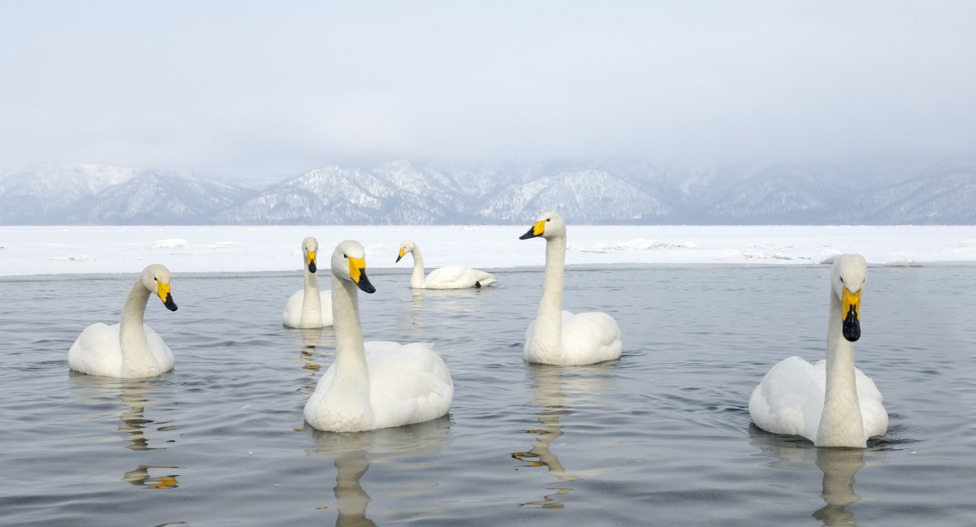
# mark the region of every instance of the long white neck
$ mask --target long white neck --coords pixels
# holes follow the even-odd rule
[[[308,267],[306,264],[304,276],[304,286],[303,305],[300,320],[300,326],[306,327],[310,324],[317,326],[322,323],[322,309],[318,281],[318,275],[309,271]]]
[[[818,430],[816,446],[866,447],[866,440],[856,387],[853,343],[844,338],[842,332],[842,310],[840,299],[831,292],[828,327],[826,364],[826,386],[824,407]]]
[[[563,277],[565,263],[566,241],[565,236],[558,236],[547,240],[546,251],[546,262],[542,296],[537,313],[535,329],[532,339],[532,345],[538,353],[555,357],[561,353]]]
[[[414,263],[413,271],[411,276],[410,283],[410,288],[422,288],[425,277],[425,273],[422,255],[419,248],[415,247],[410,251],[413,257]]]
[[[126,299],[121,313],[119,338],[122,357],[122,377],[133,377],[148,376],[158,374],[159,367],[149,348],[144,331],[144,314],[150,294],[149,290],[144,286],[141,278],[137,278]]]
[[[336,343],[335,379],[331,388],[341,400],[342,413],[348,412],[354,415],[371,414],[370,405],[370,390],[358,304],[358,289],[353,282],[332,277],[332,287],[333,317]]]

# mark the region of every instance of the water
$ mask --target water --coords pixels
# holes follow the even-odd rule
[[[498,271],[499,286],[483,290],[410,293],[406,271],[371,273],[377,292],[360,296],[365,335],[368,340],[430,341],[448,360],[457,389],[449,418],[409,427],[357,434],[322,434],[305,427],[301,411],[321,369],[332,363],[333,330],[293,331],[279,325],[284,302],[302,283],[297,273],[175,275],[172,290],[180,311],[170,313],[152,299],[145,320],[164,336],[176,356],[176,370],[156,379],[126,382],[69,373],[65,355],[75,337],[90,322],[116,320],[134,276],[72,276],[2,279],[0,378],[1,524],[113,525],[502,525],[531,521],[535,525],[972,525],[976,517],[972,478],[976,464],[976,295],[976,266],[871,267],[862,306],[863,336],[856,346],[857,363],[883,391],[892,422],[887,436],[864,450],[817,449],[801,440],[771,436],[751,427],[746,404],[752,389],[771,364],[793,353],[814,361],[824,355],[829,269],[825,266],[663,266],[574,268],[566,274],[565,308],[576,311],[598,309],[614,315],[624,335],[624,354],[619,362],[585,367],[531,366],[520,360],[524,330],[541,294],[541,269]]]

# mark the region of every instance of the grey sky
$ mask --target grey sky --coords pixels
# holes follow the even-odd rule
[[[385,2],[93,1],[0,0],[0,170],[38,162],[80,162],[180,169],[223,177],[285,177],[331,163],[359,163],[397,158],[460,160],[530,160],[590,157],[623,157],[665,162],[709,163],[742,160],[822,159],[897,154],[945,156],[976,154],[976,1],[749,2],[710,1],[650,2],[469,2],[447,1]]]

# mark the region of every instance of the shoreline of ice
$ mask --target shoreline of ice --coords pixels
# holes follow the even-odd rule
[[[301,264],[300,243],[305,236],[316,236],[320,245],[320,262],[330,255],[333,247],[343,239],[356,239],[366,247],[368,268],[411,268],[412,260],[394,263],[400,243],[407,238],[416,241],[422,252],[427,269],[458,263],[481,268],[507,268],[544,265],[545,255],[542,240],[518,240],[530,225],[520,226],[43,226],[0,226],[0,276],[123,273],[137,272],[150,263],[164,263],[174,272],[247,272],[300,270]],[[776,265],[828,263],[837,253],[858,252],[874,265],[920,265],[938,263],[976,263],[976,226],[569,226],[567,264],[771,264]]]

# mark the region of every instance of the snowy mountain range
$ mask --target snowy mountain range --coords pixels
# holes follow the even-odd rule
[[[691,168],[620,162],[522,165],[418,163],[400,160],[369,167],[326,166],[257,190],[181,172],[81,164],[37,165],[0,174],[0,225],[144,224],[201,225],[214,224],[524,224],[544,210],[555,209],[573,223],[588,224],[976,224],[976,163],[944,163],[920,166],[880,166],[780,165]]]

